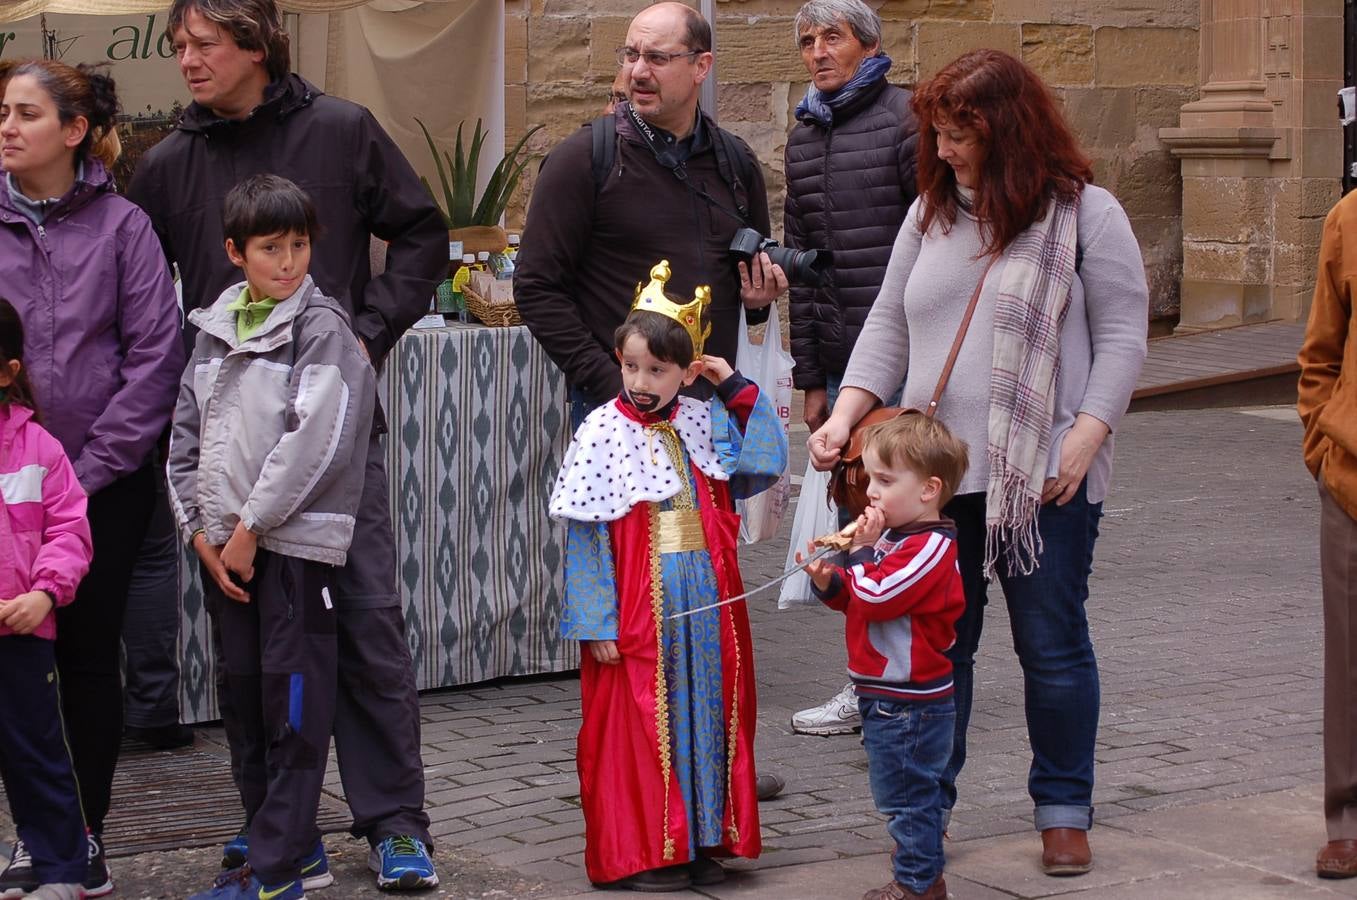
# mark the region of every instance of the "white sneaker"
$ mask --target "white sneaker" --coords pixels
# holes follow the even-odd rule
[[[792,728],[795,733],[820,736],[826,736],[855,733],[861,729],[861,718],[853,684],[850,682],[835,696],[820,706],[799,711],[792,716],[791,721]]]
[[[78,883],[60,884],[43,884],[34,891],[23,896],[27,898],[37,898],[37,900],[81,900],[85,896],[83,886]]]

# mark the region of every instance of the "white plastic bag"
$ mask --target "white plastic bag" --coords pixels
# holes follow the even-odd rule
[[[830,473],[818,471],[808,462],[799,493],[791,531],[791,537],[784,572],[796,564],[796,553],[806,555],[808,542],[817,537],[839,530],[837,507],[826,497]],[[809,577],[803,569],[782,583],[778,600],[778,609],[820,602],[813,593]]]
[[[789,433],[791,412],[793,358],[782,346],[778,309],[775,302],[770,308],[764,342],[757,346],[749,340],[744,308],[740,309],[740,329],[735,365],[742,375],[754,382],[769,399],[782,424],[785,435]],[[790,498],[790,476],[785,471],[779,480],[767,490],[737,503],[737,510],[741,516],[740,537],[744,543],[755,543],[775,536]]]

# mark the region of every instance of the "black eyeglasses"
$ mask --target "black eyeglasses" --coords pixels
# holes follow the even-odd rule
[[[620,65],[631,65],[643,58],[649,68],[663,68],[676,59],[686,57],[694,57],[706,51],[696,50],[679,53],[671,53],[660,51],[640,51],[634,48],[625,46],[617,49],[616,55]]]

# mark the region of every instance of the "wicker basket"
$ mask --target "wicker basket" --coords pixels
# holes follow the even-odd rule
[[[490,303],[476,293],[469,283],[462,290],[468,311],[487,326],[498,327],[522,325],[522,321],[516,306],[511,303]]]

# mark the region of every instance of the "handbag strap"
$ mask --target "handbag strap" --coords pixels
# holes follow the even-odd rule
[[[924,416],[933,417],[949,379],[979,300],[986,277],[998,258],[996,253],[991,259],[981,276],[969,301],[950,349],[931,399],[924,411]]]

